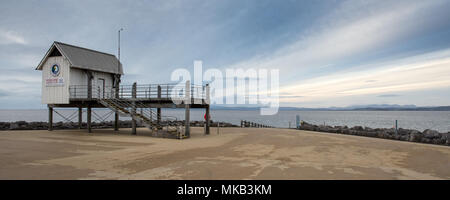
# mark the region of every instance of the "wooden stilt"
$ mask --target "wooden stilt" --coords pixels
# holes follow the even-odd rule
[[[188,81],[186,82],[185,93],[185,102],[184,100],[185,108],[185,133],[186,137],[190,137],[190,105],[191,101],[190,90],[190,81]]]
[[[115,113],[114,122],[114,131],[118,131],[119,129],[119,112],[116,111]],[[120,82],[119,79],[121,78],[117,77],[116,78],[116,82],[115,95],[114,95],[117,100],[119,98],[119,94],[120,90],[119,83]]]
[[[189,104],[185,104],[185,133],[186,137],[190,137],[190,106]]]
[[[78,107],[78,128],[81,129],[82,129],[82,107],[80,107],[82,106]]]
[[[136,100],[137,94],[137,86],[136,82],[134,82],[132,88],[132,97],[135,101]],[[132,134],[135,135],[137,134],[137,130],[136,130],[137,128],[136,121],[133,117],[132,120]],[[132,115],[134,116],[136,113],[136,103],[137,102],[133,101],[132,106]]]
[[[206,117],[205,115],[206,121],[206,127],[205,134],[208,135],[210,134],[210,107],[211,106],[207,105],[206,110]]]
[[[114,131],[118,131],[119,129],[119,113],[117,112],[115,112],[114,128]]]
[[[92,133],[91,124],[91,114],[92,108],[91,110],[91,105],[88,105],[87,108],[87,127],[88,133]]]
[[[157,110],[157,124],[161,124],[161,108],[158,107]],[[162,95],[162,92],[161,87],[159,84],[157,90],[157,95],[158,99],[161,99]],[[162,129],[162,126],[158,126],[158,129]]]
[[[206,119],[206,127],[205,134],[209,135],[210,133],[210,89],[209,84],[206,84],[205,90],[206,102],[204,103],[208,104],[206,106],[206,113],[205,111],[206,117],[205,117]]]
[[[53,129],[53,107],[49,106],[48,107],[48,131],[52,131]]]

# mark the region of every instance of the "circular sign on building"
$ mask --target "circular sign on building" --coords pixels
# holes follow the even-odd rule
[[[54,76],[58,76],[60,72],[60,67],[56,64],[54,64],[51,68],[51,74]]]

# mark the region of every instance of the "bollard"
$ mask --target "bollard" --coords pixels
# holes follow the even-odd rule
[[[220,122],[218,122],[217,129],[217,134],[219,134]]]
[[[397,136],[398,132],[398,120],[395,120],[395,133]]]

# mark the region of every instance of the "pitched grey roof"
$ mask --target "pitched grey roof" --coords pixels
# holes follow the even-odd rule
[[[46,55],[36,69],[41,71],[42,66],[50,52],[55,48],[66,58],[67,58],[72,67],[77,68],[90,70],[111,73],[117,74],[119,61],[114,55],[93,50],[85,48],[63,43],[55,41],[52,46],[49,50]],[[120,62],[119,70],[119,74],[123,74],[122,64]]]

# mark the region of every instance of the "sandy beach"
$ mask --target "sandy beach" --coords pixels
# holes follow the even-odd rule
[[[130,135],[130,129],[122,129],[118,134],[110,129],[94,130],[94,134],[89,134],[84,130],[26,131],[0,131],[0,179],[450,179],[450,147],[353,136],[283,129],[261,128],[221,128],[219,135],[213,127],[211,135],[205,136],[202,128],[192,128],[192,138],[183,140],[156,138],[145,136],[148,130],[140,127],[138,136]]]

